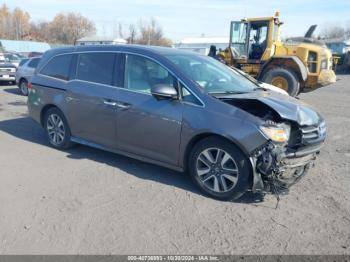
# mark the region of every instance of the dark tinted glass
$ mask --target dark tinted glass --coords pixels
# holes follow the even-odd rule
[[[87,53],[85,54],[80,54],[79,56],[77,70],[77,79],[92,82],[103,84],[111,85],[113,78],[113,70],[115,58],[115,54],[109,53]]]
[[[19,66],[21,66],[29,60],[30,59],[22,59],[19,64]]]
[[[64,80],[68,80],[69,78],[69,74],[70,66],[72,55],[62,55],[54,57],[41,71],[41,74],[60,79]]]
[[[28,67],[35,68],[36,68],[39,62],[40,58],[34,58],[36,59],[32,59],[28,64]]]

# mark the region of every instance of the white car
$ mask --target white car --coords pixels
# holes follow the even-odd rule
[[[35,57],[28,59],[24,59],[20,62],[16,72],[15,79],[16,83],[20,90],[23,95],[27,96],[28,94],[28,84],[40,60],[40,57]]]

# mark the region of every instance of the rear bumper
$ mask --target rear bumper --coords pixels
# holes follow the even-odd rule
[[[15,76],[13,75],[14,76],[9,75],[8,77],[4,77],[3,75],[0,75],[0,81],[4,81],[2,82],[7,81],[15,81]]]
[[[320,86],[326,86],[336,82],[336,76],[334,71],[332,70],[322,70],[320,73],[319,77],[318,75],[317,85]]]

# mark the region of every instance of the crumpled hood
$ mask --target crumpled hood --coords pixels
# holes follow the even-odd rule
[[[250,99],[258,101],[266,105],[276,112],[282,119],[290,120],[296,122],[301,126],[308,125],[317,125],[322,121],[322,117],[313,109],[308,105],[292,97],[284,95],[274,92],[270,92],[256,91],[256,92],[234,95],[230,96],[220,97],[225,99],[229,98],[241,100]]]

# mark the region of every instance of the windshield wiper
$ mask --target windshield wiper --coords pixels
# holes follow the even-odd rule
[[[265,88],[260,86],[261,87],[257,87],[252,90],[256,91],[260,90],[267,91],[269,90]]]
[[[222,92],[209,92],[209,94],[214,95],[224,95],[239,94],[244,94],[249,92],[243,91],[224,91]]]

